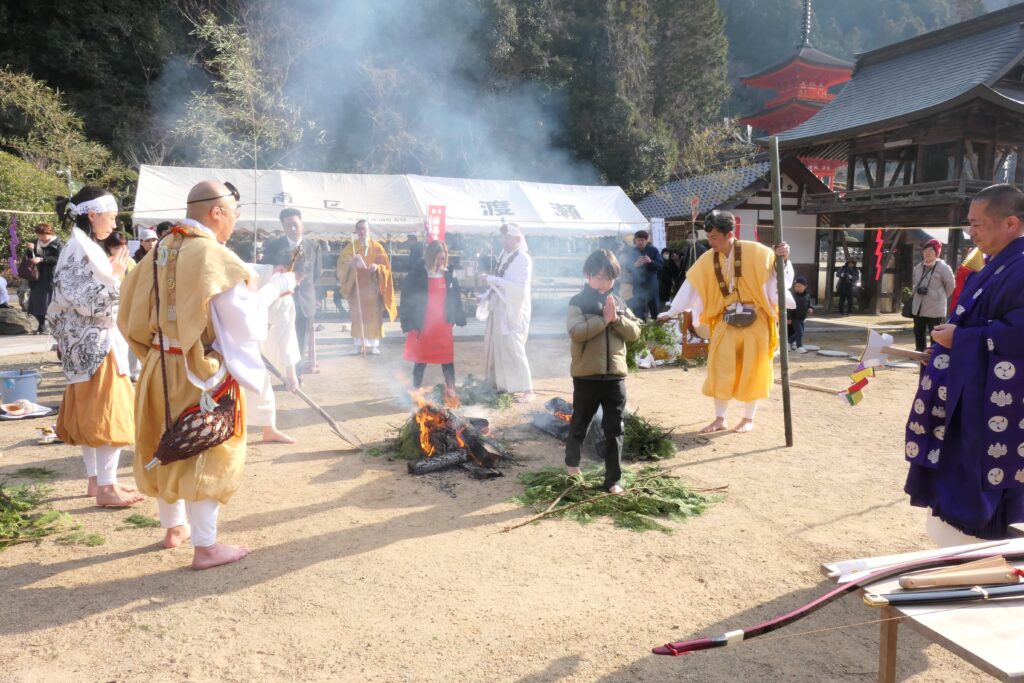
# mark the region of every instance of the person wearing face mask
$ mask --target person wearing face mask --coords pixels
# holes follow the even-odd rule
[[[928,339],[934,327],[942,323],[947,313],[947,303],[955,288],[955,277],[950,266],[939,259],[943,245],[936,239],[927,241],[922,250],[922,261],[916,265],[913,272],[914,292],[911,310],[912,314],[916,349],[923,352],[928,346]]]
[[[113,232],[118,209],[116,201],[110,193],[98,187],[85,186],[72,199],[58,198],[56,208],[61,223],[70,229],[71,239],[61,252],[54,273],[54,294],[47,315],[67,382],[55,430],[62,441],[81,448],[88,480],[87,492],[100,506],[127,507],[145,499],[133,489],[119,485],[117,478],[120,449],[135,442],[134,409],[135,396],[129,376],[128,346],[116,325],[122,280],[127,270],[128,254],[125,248],[109,258],[102,244]]]

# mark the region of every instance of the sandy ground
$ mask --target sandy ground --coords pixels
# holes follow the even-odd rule
[[[69,512],[84,531],[104,535],[103,546],[21,545],[0,553],[0,645],[3,679],[13,681],[217,680],[466,681],[870,681],[876,676],[877,625],[841,627],[877,618],[858,598],[845,598],[786,629],[735,648],[677,658],[653,657],[650,648],[670,640],[724,632],[796,608],[831,587],[817,572],[822,561],[932,547],[923,532],[923,513],[909,506],[903,491],[902,425],[914,386],[915,370],[885,370],[872,382],[865,402],[853,409],[823,394],[793,389],[796,445],[784,448],[781,391],[762,403],[755,433],[704,438],[694,433],[711,418],[711,401],[699,393],[704,371],[664,367],[628,378],[629,406],[676,431],[678,473],[699,487],[729,486],[726,498],[703,515],[678,525],[675,534],[629,532],[601,522],[585,527],[569,521],[547,521],[504,534],[496,532],[532,513],[507,501],[521,490],[516,472],[561,463],[561,445],[528,427],[529,413],[541,403],[488,414],[498,434],[512,443],[517,460],[502,479],[480,482],[455,473],[413,479],[402,462],[339,449],[341,442],[294,396],[279,394],[280,425],[301,439],[296,446],[251,444],[243,487],[221,514],[221,540],[252,545],[256,552],[238,564],[200,573],[189,570],[190,549],[160,550],[158,529],[117,530],[130,511],[98,509],[84,495],[83,468],[76,448],[33,445],[34,421],[7,423],[0,427],[0,476],[26,466],[46,466],[59,472],[50,506]],[[378,358],[343,357],[338,343],[321,345],[321,374],[307,378],[306,389],[369,444],[389,438],[406,415],[396,398],[409,371],[396,344]],[[973,681],[985,675],[904,627],[900,633],[898,676],[911,681]],[[528,347],[541,399],[570,393],[566,342],[539,339]],[[854,364],[811,355],[793,357],[793,378],[840,388]],[[457,345],[458,376],[482,369],[482,343],[468,340]],[[49,366],[42,389],[42,401],[54,403],[63,389],[56,367]],[[808,341],[853,351],[862,335],[833,335]],[[5,359],[7,367],[53,359],[37,355]],[[147,500],[133,511],[156,516],[156,503]],[[122,456],[122,477],[130,479],[129,457]],[[440,381],[438,368],[429,369],[427,382]]]

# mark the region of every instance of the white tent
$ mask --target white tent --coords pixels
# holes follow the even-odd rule
[[[647,220],[618,186],[582,186],[509,181],[442,178],[408,175],[373,175],[152,166],[141,166],[132,221],[146,225],[184,217],[186,194],[194,184],[210,178],[232,182],[241,193],[242,212],[237,228],[251,230],[255,223],[261,232],[279,230],[278,212],[287,207],[300,208],[306,228],[316,234],[349,233],[359,218],[367,218],[379,234],[421,231],[429,206],[445,206],[446,231],[461,233],[492,233],[504,222],[517,222],[527,234],[576,236],[625,234],[648,227]]]

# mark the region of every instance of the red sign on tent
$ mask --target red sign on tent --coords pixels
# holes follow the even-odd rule
[[[442,205],[428,205],[427,238],[427,243],[437,240],[443,241],[445,237],[446,206]]]

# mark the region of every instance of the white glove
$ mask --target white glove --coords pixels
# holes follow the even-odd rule
[[[295,290],[296,284],[295,274],[292,272],[282,272],[276,273],[270,278],[269,282],[257,291],[257,296],[263,306],[268,307],[278,298],[282,295]]]

